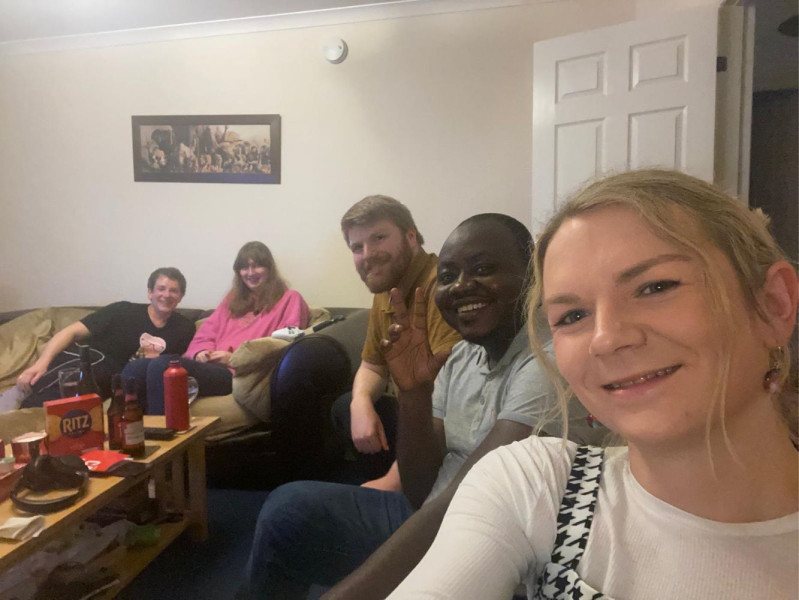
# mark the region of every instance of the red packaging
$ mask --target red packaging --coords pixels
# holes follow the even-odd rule
[[[12,471],[0,474],[0,502],[8,498],[15,484],[20,477],[25,466],[24,464],[15,464]]]
[[[26,464],[37,457],[41,455],[49,454],[48,445],[48,437],[45,431],[39,432],[31,432],[12,438],[11,444],[13,456],[17,464]]]
[[[111,472],[126,462],[133,460],[129,455],[119,452],[95,449],[87,452],[81,456],[91,473],[106,474]]]
[[[103,448],[105,436],[104,427],[104,417],[101,400],[95,393],[86,395],[44,402],[46,418],[46,429],[49,440],[49,452],[53,455],[73,454],[78,455],[91,448]]]
[[[189,417],[187,371],[181,366],[178,360],[170,360],[169,366],[164,373],[164,403],[166,427],[181,431],[189,430]]]

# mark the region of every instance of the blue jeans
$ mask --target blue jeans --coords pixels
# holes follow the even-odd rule
[[[163,373],[169,367],[169,361],[179,357],[172,355],[163,355],[152,359],[140,359],[127,363],[122,372],[123,380],[130,378],[136,378],[139,392],[139,400],[143,407],[146,414],[157,415],[164,415],[164,390]],[[232,389],[232,373],[224,366],[213,363],[204,363],[181,357],[180,362],[189,375],[198,381],[199,397],[231,394]]]
[[[312,481],[299,481],[280,486],[269,494],[261,510],[256,526],[251,553],[245,570],[245,591],[253,598],[305,598],[310,585],[332,586],[358,567],[412,515],[413,509],[404,494],[342,484]]]

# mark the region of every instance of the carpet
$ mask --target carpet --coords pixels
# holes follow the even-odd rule
[[[158,600],[165,597],[174,600],[225,599],[233,598],[243,578],[244,569],[249,553],[256,520],[268,491],[256,491],[220,489],[207,489],[208,524],[209,538],[204,542],[194,542],[185,534],[179,537],[151,563],[116,597],[120,600]]]

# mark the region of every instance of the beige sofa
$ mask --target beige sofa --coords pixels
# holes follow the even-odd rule
[[[246,342],[235,351],[230,364],[236,369],[232,394],[199,398],[191,405],[191,414],[198,416],[221,416],[221,423],[208,438],[211,442],[229,437],[264,422],[269,422],[271,415],[270,383],[273,369],[290,341],[267,337]],[[18,375],[38,358],[40,352],[55,332],[93,312],[94,308],[76,307],[47,307],[33,310],[18,316],[0,325],[0,392],[14,385]],[[5,440],[19,434],[44,428],[43,409],[22,409],[0,415],[0,437]],[[311,326],[328,319],[330,314],[327,309],[319,308],[311,310]],[[209,311],[188,309],[183,311],[199,325]]]

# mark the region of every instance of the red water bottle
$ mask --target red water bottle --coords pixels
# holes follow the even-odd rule
[[[178,359],[172,359],[164,373],[164,404],[166,423],[166,427],[181,431],[189,430],[189,416],[187,372],[181,365]]]

